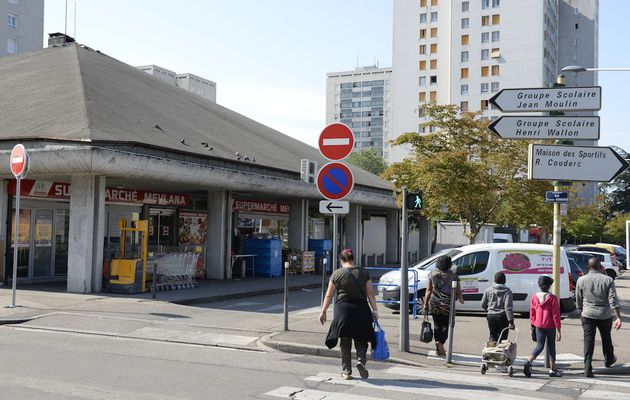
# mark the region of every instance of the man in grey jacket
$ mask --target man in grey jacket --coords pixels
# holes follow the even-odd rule
[[[507,339],[508,334],[507,330],[501,334],[502,331],[506,328],[514,329],[513,300],[513,295],[510,289],[505,285],[506,281],[506,275],[501,272],[497,272],[494,277],[494,284],[485,291],[482,300],[482,308],[487,311],[487,318],[490,335],[490,341],[499,342]]]
[[[621,326],[620,306],[617,296],[614,282],[612,278],[601,272],[601,264],[598,258],[594,257],[589,260],[589,273],[577,280],[576,297],[577,306],[581,312],[581,319],[584,335],[584,350],[585,374],[588,378],[593,376],[592,367],[592,361],[594,349],[596,329],[600,332],[606,368],[611,367],[617,360],[614,354],[614,348],[612,343],[611,332],[613,326],[618,330]],[[616,318],[613,324],[613,311]]]

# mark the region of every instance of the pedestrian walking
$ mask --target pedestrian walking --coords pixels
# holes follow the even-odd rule
[[[458,276],[451,270],[452,264],[451,256],[440,256],[436,261],[436,269],[431,273],[425,297],[424,305],[425,313],[431,313],[434,324],[434,336],[437,354],[442,355],[446,354],[444,344],[448,338],[448,331],[450,315],[450,301],[452,290],[452,282],[457,282],[456,295],[460,303],[464,303]]]
[[[524,368],[524,373],[527,377],[531,377],[531,370],[533,361],[540,355],[546,345],[550,361],[549,377],[561,377],[562,373],[558,369],[556,365],[556,352],[555,341],[561,341],[561,330],[560,309],[558,297],[548,292],[555,281],[551,277],[543,275],[539,277],[538,284],[541,291],[536,293],[532,298],[530,302],[530,321],[535,330],[536,340],[537,344],[528,360],[526,362]]]
[[[325,343],[330,350],[335,347],[339,340],[342,356],[342,370],[341,377],[347,380],[352,379],[352,364],[351,353],[353,340],[358,360],[356,366],[362,379],[367,379],[369,374],[366,368],[368,342],[375,348],[375,338],[373,322],[378,319],[377,305],[369,272],[364,268],[354,266],[354,254],[351,249],[344,249],[340,255],[341,267],[332,274],[324,300],[319,318],[322,325],[326,322],[326,313],[335,292],[334,318],[331,324]]]
[[[618,331],[622,326],[620,311],[620,306],[617,296],[614,280],[606,274],[601,272],[601,263],[598,257],[589,258],[589,272],[578,279],[576,287],[576,298],[577,306],[580,311],[584,337],[584,375],[593,378],[592,363],[595,341],[596,329],[599,330],[601,339],[606,368],[610,368],[617,360],[614,354],[614,348],[611,336],[612,326]],[[613,312],[616,318],[613,323]]]
[[[506,286],[506,275],[502,272],[497,272],[494,276],[494,284],[485,291],[482,298],[482,308],[487,311],[487,320],[489,331],[489,341],[497,343],[507,339],[508,335],[507,329],[515,330],[513,308],[513,294],[509,287]]]

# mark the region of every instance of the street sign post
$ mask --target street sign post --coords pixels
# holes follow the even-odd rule
[[[490,99],[490,103],[503,112],[525,112],[548,111],[566,111],[597,110],[601,110],[601,87],[597,86],[590,87],[564,87],[540,88],[503,89]]]
[[[320,193],[326,198],[330,200],[340,200],[347,196],[352,190],[354,183],[353,174],[347,166],[341,163],[336,162],[332,162],[323,166],[320,170],[317,177],[317,185]]]
[[[608,182],[612,180],[630,166],[627,161],[622,158],[611,147],[576,146],[548,145],[529,144],[529,159],[528,178],[535,180],[568,181],[579,181]]]
[[[327,126],[321,133],[319,139],[319,149],[323,157],[333,161],[341,160],[348,156],[351,153],[354,146],[354,136],[349,127],[344,124],[338,123],[334,123]]]
[[[12,274],[12,299],[10,307],[13,308],[16,306],[16,293],[17,271],[18,246],[19,242],[19,221],[20,209],[21,187],[21,179],[25,177],[28,172],[29,166],[29,156],[25,148],[22,144],[16,144],[13,148],[10,155],[10,168],[16,179],[16,193],[14,235],[13,269]]]
[[[533,140],[599,140],[600,136],[600,118],[596,116],[577,117],[569,116],[502,116],[492,123],[488,128],[502,139]]]
[[[545,201],[548,203],[568,203],[569,197],[569,192],[565,191],[548,191],[546,192]]]
[[[349,201],[337,201],[323,200],[319,202],[319,212],[323,214],[333,214],[344,215],[349,213]]]

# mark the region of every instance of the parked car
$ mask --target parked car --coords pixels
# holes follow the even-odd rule
[[[609,252],[613,253],[621,264],[621,269],[625,270],[627,265],[626,263],[627,257],[627,253],[625,248],[619,245],[603,243],[597,243],[596,246],[600,246],[606,248]]]
[[[513,242],[513,238],[512,234],[506,233],[494,233],[493,236],[493,243],[511,243]]]
[[[569,258],[574,260],[583,272],[584,274],[588,273],[589,268],[588,263],[589,259],[594,256],[590,253],[586,252],[571,251],[567,251],[567,255]]]
[[[482,295],[488,287],[492,285],[495,273],[500,271],[507,274],[507,284],[511,289],[514,295],[514,312],[529,313],[530,298],[539,290],[537,282],[540,274],[552,274],[553,264],[552,246],[539,244],[503,243],[490,243],[464,246],[456,249],[457,254],[453,256],[454,271],[459,275],[465,304],[457,306],[458,310],[471,311],[482,311],[481,304]],[[562,312],[574,311],[575,307],[571,292],[570,264],[566,252],[562,250],[561,259],[560,282],[560,302]],[[424,293],[427,287],[430,271],[435,269],[435,258],[425,264],[421,271],[422,275],[418,282],[418,291]],[[382,277],[380,282],[390,284],[400,283],[399,274],[393,276],[388,273]],[[395,298],[393,292],[389,298]],[[383,294],[384,299],[388,296]]]
[[[602,271],[615,280],[620,274],[620,270],[617,264],[612,262],[612,255],[607,252],[598,252],[590,251],[586,252],[580,251],[573,252],[574,253],[579,253],[588,255],[589,257],[594,256],[599,258],[602,266],[606,270]]]
[[[569,256],[569,261],[571,272],[571,273],[573,288],[575,288],[578,280],[580,277],[584,275],[584,272],[577,263],[574,258],[570,257]]]
[[[618,258],[615,250],[613,245],[600,244],[586,244],[584,245],[579,245],[577,248],[578,251],[582,251],[602,253],[609,253],[611,256],[611,262],[619,268],[621,269],[623,266],[621,262]],[[624,258],[625,261],[625,255]]]

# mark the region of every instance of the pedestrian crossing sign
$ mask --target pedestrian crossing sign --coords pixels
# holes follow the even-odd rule
[[[408,192],[406,202],[407,206],[407,210],[412,211],[418,211],[422,209],[423,207],[423,198],[422,193],[414,193]]]

